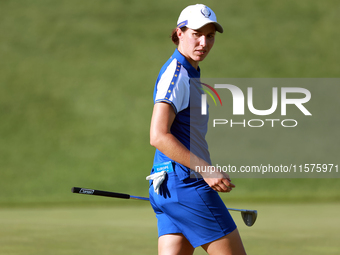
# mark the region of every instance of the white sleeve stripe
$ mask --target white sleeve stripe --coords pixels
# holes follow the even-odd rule
[[[190,88],[189,90],[190,83],[187,71],[175,58],[168,66],[162,75],[156,86],[157,91],[154,100],[154,102],[160,101],[169,102],[171,103],[175,110],[176,114],[184,109],[189,106]]]

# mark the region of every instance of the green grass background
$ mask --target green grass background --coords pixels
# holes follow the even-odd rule
[[[0,5],[0,199],[2,254],[68,254],[72,253],[92,254],[102,248],[101,254],[145,254],[156,253],[156,223],[150,208],[142,205],[131,206],[125,202],[70,194],[71,186],[77,186],[109,190],[147,196],[147,184],[145,177],[151,168],[154,150],[149,144],[149,124],[153,105],[152,98],[153,87],[158,71],[175,49],[168,36],[175,25],[180,11],[193,1],[79,0],[64,1],[48,0],[1,0]],[[340,35],[338,27],[340,6],[337,0],[272,1],[268,0],[228,1],[205,1],[215,12],[226,33],[216,35],[216,43],[208,58],[201,65],[203,77],[264,78],[295,78],[339,77]],[[242,230],[250,254],[280,254],[276,247],[283,253],[300,254],[336,254],[340,247],[333,239],[339,229],[338,204],[340,200],[339,179],[236,179],[237,189],[223,197],[228,204],[253,209],[261,209],[260,218],[254,227]],[[239,137],[231,137],[230,143],[237,143]],[[294,252],[302,242],[305,249]],[[329,140],[329,148],[339,149]],[[93,241],[87,243],[88,234]],[[315,232],[319,233],[312,238],[308,238]],[[60,244],[69,245],[64,250]]]
[[[99,254],[107,255],[112,254],[157,254],[157,231],[152,209],[144,205],[133,206],[127,200],[125,206],[93,207],[78,208],[74,207],[41,208],[27,208],[19,210],[8,208],[0,210],[0,254],[20,254],[30,255],[37,254],[71,254],[76,255],[84,254],[88,255]],[[329,204],[318,206],[307,204],[297,204],[293,207],[286,204],[271,204],[263,205],[248,203],[249,207],[256,207],[260,212],[259,217],[254,226],[250,228],[243,224],[241,216],[238,212],[232,212],[233,216],[241,234],[248,254],[275,254],[279,255],[290,254],[304,254],[309,255],[326,254],[339,255],[338,235],[339,224],[338,212],[340,208],[338,204]],[[202,249],[198,248],[194,254],[206,254]],[[314,220],[327,213],[327,217],[322,220]]]

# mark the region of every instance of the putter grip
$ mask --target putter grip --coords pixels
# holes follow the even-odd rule
[[[72,193],[77,193],[82,194],[93,195],[109,197],[119,198],[126,199],[130,199],[130,195],[121,193],[110,192],[106,191],[97,190],[81,188],[77,187],[73,187],[72,189]]]

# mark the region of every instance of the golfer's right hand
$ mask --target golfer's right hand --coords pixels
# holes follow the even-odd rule
[[[218,192],[230,192],[235,186],[231,181],[231,180],[228,174],[223,172],[215,171],[212,171],[208,172],[202,172],[200,173],[203,177],[206,183],[213,189]]]

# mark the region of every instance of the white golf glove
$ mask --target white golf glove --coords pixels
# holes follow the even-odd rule
[[[162,171],[153,174],[146,177],[146,180],[153,180],[153,185],[155,193],[157,193],[159,196],[159,189],[164,180],[167,173],[166,171]]]

